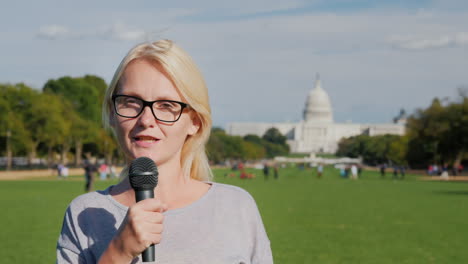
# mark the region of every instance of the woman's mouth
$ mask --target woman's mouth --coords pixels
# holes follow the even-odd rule
[[[140,141],[156,141],[159,139],[149,136],[137,136],[133,138],[135,139],[133,140]]]
[[[159,140],[160,139],[150,136],[136,136],[135,135],[134,140],[137,145],[138,146],[143,148],[147,148],[152,146],[156,144]]]

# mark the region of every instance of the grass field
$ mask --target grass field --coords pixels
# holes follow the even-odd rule
[[[244,180],[224,176],[229,170],[215,169],[215,181],[241,186],[253,195],[259,207],[271,242],[275,263],[468,263],[468,182],[421,182],[411,175],[402,180],[380,179],[376,172],[364,172],[361,179],[356,181],[340,178],[334,169],[327,168],[323,179],[316,179],[313,170],[281,169],[279,180],[274,180],[272,176],[266,182],[259,171],[251,171],[258,176],[254,179]],[[84,184],[80,176],[65,180],[48,179],[29,181],[0,181],[0,206],[3,212],[0,218],[0,263],[54,263],[56,242],[66,206],[72,199],[83,192]],[[104,188],[116,181],[98,182],[96,188]]]

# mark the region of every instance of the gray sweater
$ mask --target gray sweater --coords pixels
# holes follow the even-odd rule
[[[228,185],[216,183],[211,183],[211,187],[205,195],[193,203],[185,207],[164,212],[164,228],[161,242],[155,246],[155,263],[161,264],[166,263],[176,264],[181,263],[214,264],[233,263],[273,263],[269,240],[265,231],[256,203],[249,193],[240,188]],[[115,200],[109,193],[110,188],[105,190],[89,193],[80,196],[73,200],[66,211],[61,232],[57,246],[57,263],[96,263],[106,248],[121,224],[127,212],[128,208]],[[140,258],[135,258],[132,263],[141,263]]]

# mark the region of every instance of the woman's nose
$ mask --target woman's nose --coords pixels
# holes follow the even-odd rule
[[[144,108],[142,112],[138,118],[139,118],[139,122],[142,126],[147,127],[151,127],[155,125],[156,120],[152,112],[150,107],[144,107]]]

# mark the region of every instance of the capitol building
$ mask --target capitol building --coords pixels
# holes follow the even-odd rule
[[[327,93],[322,87],[320,79],[317,75],[315,86],[309,93],[305,105],[303,113],[303,120],[298,123],[228,123],[226,132],[230,135],[244,136],[250,134],[256,135],[262,137],[267,130],[273,127],[278,129],[287,139],[291,152],[296,153],[335,153],[338,147],[339,141],[343,138],[364,134],[371,136],[384,134],[403,135],[405,131],[405,125],[406,121],[403,116],[394,123],[382,124],[335,123],[333,119],[333,111],[330,99]]]

